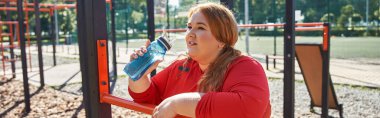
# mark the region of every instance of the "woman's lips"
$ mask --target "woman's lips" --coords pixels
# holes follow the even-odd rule
[[[190,41],[189,40],[188,45],[191,46],[197,45],[197,43],[192,41]]]

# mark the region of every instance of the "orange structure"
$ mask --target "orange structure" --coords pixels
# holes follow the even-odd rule
[[[4,78],[6,75],[5,71],[7,66],[6,63],[9,62],[14,62],[18,60],[17,58],[15,59],[10,58],[4,54],[6,48],[7,49],[12,48],[16,48],[20,46],[19,44],[20,40],[19,35],[20,34],[16,33],[17,34],[16,38],[18,43],[15,46],[14,41],[15,37],[12,35],[14,34],[13,31],[14,25],[16,28],[16,32],[20,31],[19,30],[18,23],[15,21],[0,21],[0,27],[7,26],[9,27],[9,33],[3,33],[2,29],[1,31],[0,29],[0,41],[1,57],[3,73]],[[8,41],[9,43],[9,45],[4,45],[4,42],[3,37],[9,37]],[[14,74],[13,72],[12,74]]]
[[[18,26],[17,21],[1,21],[0,25],[9,25],[10,33],[4,33],[0,30],[1,46],[2,51],[1,53],[3,58],[2,59],[4,74],[5,76],[5,65],[4,63],[8,61],[16,61],[15,59],[11,60],[6,60],[6,56],[4,56],[4,49],[7,48],[14,48],[16,47],[12,45],[6,46],[3,45],[3,40],[2,38],[6,36],[10,36],[11,39],[8,41],[13,41],[12,31],[13,27],[12,25],[16,25],[17,30],[19,29]],[[44,3],[46,4],[39,4],[40,8],[39,9],[40,12],[48,12],[50,16],[52,16],[54,11],[54,10],[58,10],[70,8],[76,8],[76,4],[50,4]],[[26,47],[30,47],[30,39],[29,22],[28,24],[29,18],[29,12],[33,12],[35,11],[33,3],[29,3],[26,1],[24,1],[24,6],[23,10],[25,13],[25,25],[26,31],[25,35],[27,40],[27,44]],[[6,5],[7,1],[9,3],[10,7],[0,7],[0,11],[17,11],[17,7],[16,9],[17,4],[17,0],[0,0],[0,5]],[[28,54],[29,68],[31,72],[32,70],[30,48],[28,48]],[[18,42],[20,42],[18,34],[17,35]],[[19,45],[21,43],[18,43],[18,47]]]

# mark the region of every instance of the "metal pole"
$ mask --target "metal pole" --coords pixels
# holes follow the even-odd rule
[[[245,12],[244,11],[245,15],[245,24],[249,24],[249,20],[248,22],[249,18],[249,16],[248,3],[249,5],[248,0],[245,0],[245,7],[244,5],[245,10],[244,8]],[[245,28],[246,44],[246,52],[249,56],[250,55],[249,48],[249,28],[247,28],[249,27]]]
[[[29,70],[32,71],[33,71],[32,68],[33,70],[32,66],[32,62],[31,59],[32,61],[30,50],[30,38],[29,23],[29,17],[28,13],[30,12],[26,11],[25,12],[25,23],[26,21],[25,28],[26,37],[28,44],[27,42],[28,52],[28,56],[27,60],[29,61]],[[24,1],[25,4],[29,3],[27,2],[29,1]],[[27,7],[27,5],[24,6]]]
[[[111,106],[110,104],[100,103],[99,84],[98,59],[97,61],[97,57],[98,56],[97,49],[97,40],[107,40],[107,35],[106,12],[106,5],[105,0],[78,0],[77,5],[78,35],[79,39],[78,42],[80,50],[80,63],[82,75],[82,82],[83,100],[85,108],[86,116],[88,118],[112,118]]]
[[[31,109],[30,108],[30,100],[29,85],[28,81],[27,64],[25,46],[25,36],[24,29],[25,31],[23,12],[23,5],[22,0],[17,0],[17,14],[19,30],[20,42],[21,56],[22,64],[23,82],[24,92],[25,110],[26,113],[29,113]]]
[[[286,10],[285,17],[284,38],[284,89],[283,93],[284,97],[284,102],[283,107],[284,112],[283,117],[288,118],[294,118],[294,75],[295,65],[294,61],[295,57],[295,47],[294,49],[295,41],[295,16],[294,14],[295,0],[286,0]]]
[[[148,39],[152,42],[154,41],[155,33],[154,29],[155,31],[154,15],[154,0],[146,0],[147,4],[147,9],[148,17],[147,21],[148,35]],[[154,70],[153,72],[152,70],[151,77],[152,77],[156,74],[156,70]]]
[[[322,78],[322,112],[321,117],[326,118],[328,117],[328,110],[329,106],[328,101],[329,96],[328,95],[329,84],[332,84],[330,83],[329,82],[329,67],[330,49],[330,25],[329,23],[325,23],[324,25],[323,38],[323,51],[322,55],[323,61],[322,69],[323,67]]]
[[[125,7],[126,5],[127,7],[125,14],[125,18],[126,22],[125,20],[126,25],[125,23],[126,38],[125,41],[126,39],[126,55],[128,52],[128,36],[129,38],[128,29],[128,23],[129,25],[128,20],[128,15],[129,7],[127,3],[125,3]]]
[[[167,24],[167,29],[170,29],[170,20],[169,17],[170,19],[169,6],[169,0],[166,0],[166,10]]]
[[[54,9],[54,21],[55,25],[54,23],[55,27],[55,39],[57,44],[59,44],[59,36],[58,21],[58,16],[57,11],[58,10]],[[57,0],[54,0],[54,8],[56,8]]]
[[[273,12],[273,23],[275,24],[277,20],[275,19],[277,19],[276,4],[276,0],[271,1],[274,3],[272,3],[273,5],[272,4]],[[277,48],[276,50],[277,46],[276,38],[277,32],[277,28],[275,25],[273,33],[274,37],[274,56],[278,55],[277,54]],[[276,59],[273,59],[274,68],[276,68]]]
[[[10,35],[9,38],[10,40],[9,45],[13,47],[11,48],[10,49],[10,53],[11,59],[14,59],[14,61],[11,61],[12,77],[13,78],[17,77],[16,76],[15,71],[15,59],[16,61],[14,54],[14,46],[13,42],[14,44],[13,29],[14,25],[12,24],[11,24],[7,27],[9,27],[9,31]],[[10,11],[6,11],[6,15],[7,15],[6,17],[7,21],[11,21],[11,16]],[[9,1],[6,2],[6,7],[9,7],[10,5]]]
[[[35,17],[36,26],[36,30],[35,32],[37,40],[38,52],[39,71],[40,77],[40,82],[42,88],[44,85],[44,75],[43,64],[42,49],[41,44],[42,46],[41,35],[41,28],[40,17],[39,4],[39,0],[34,0]]]
[[[368,32],[369,28],[368,16],[369,12],[369,4],[368,0],[366,0],[366,34],[368,37],[368,33],[370,32]]]
[[[56,33],[53,29],[55,29],[54,21],[54,17],[51,13],[51,21],[50,19],[51,23],[51,39],[53,47],[53,66],[56,66],[56,42],[57,40],[55,38],[57,34]]]
[[[115,6],[114,2],[116,1],[112,0],[111,1],[111,7],[112,5],[111,10],[111,34],[112,34],[111,36],[112,40],[111,38],[112,42],[112,52],[113,58],[112,57],[113,62],[112,60],[113,64],[113,71],[114,79],[117,79],[117,72],[116,57],[116,39],[115,24]]]
[[[178,6],[175,6],[174,9],[175,16],[174,17],[174,29],[178,28],[177,27],[177,22],[176,22],[178,14],[177,9]]]

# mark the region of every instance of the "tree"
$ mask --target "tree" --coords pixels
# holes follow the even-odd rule
[[[319,20],[322,22],[335,22],[335,15],[332,13],[330,13],[326,14],[328,13],[324,14],[322,18]]]
[[[373,13],[373,19],[379,22],[380,22],[380,6],[377,11],[376,9]]]
[[[337,23],[339,28],[342,29],[344,29],[347,23],[349,23],[349,18],[350,20],[354,11],[354,9],[353,5],[349,4],[350,5],[347,5],[341,8],[341,14],[338,19]]]
[[[341,14],[343,14],[347,16],[351,17],[352,13],[353,15],[354,9],[353,5],[349,4],[350,5],[347,5],[341,8]]]
[[[342,15],[338,17],[337,21],[337,25],[340,30],[344,30],[346,25],[344,24],[347,23],[348,23],[348,16],[347,16],[343,14]]]
[[[352,16],[352,20],[354,24],[356,24],[361,21],[362,21],[363,17],[359,14],[358,13],[354,13]]]

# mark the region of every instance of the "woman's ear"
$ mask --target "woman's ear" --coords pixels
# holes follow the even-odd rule
[[[220,42],[218,45],[219,50],[220,49],[223,49],[225,45],[225,43]]]

